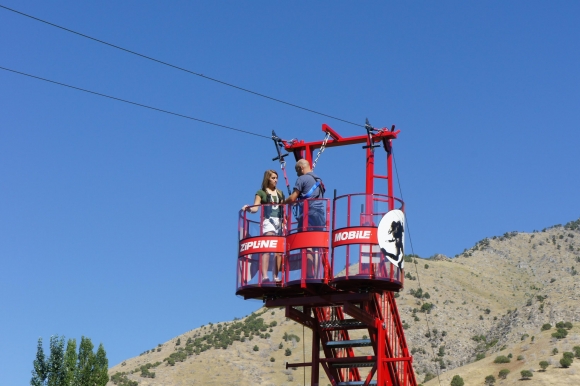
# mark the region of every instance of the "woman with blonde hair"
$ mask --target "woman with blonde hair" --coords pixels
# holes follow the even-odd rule
[[[272,170],[267,170],[264,174],[261,189],[256,192],[255,198],[253,206],[243,205],[242,210],[247,210],[254,214],[259,210],[258,205],[267,205],[264,209],[264,216],[262,224],[262,235],[281,235],[284,214],[283,207],[279,204],[283,204],[285,198],[283,192],[276,188],[278,180],[278,175],[276,171]],[[268,273],[270,253],[263,253],[261,261],[262,282],[269,282]],[[273,271],[273,278],[275,282],[279,282],[278,275],[281,267],[282,253],[276,253],[276,262]]]

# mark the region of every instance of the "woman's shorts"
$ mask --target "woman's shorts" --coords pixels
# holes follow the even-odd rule
[[[276,236],[281,234],[281,219],[277,218],[267,218],[269,219],[264,219],[262,225],[262,234],[265,234],[269,232],[273,232]]]

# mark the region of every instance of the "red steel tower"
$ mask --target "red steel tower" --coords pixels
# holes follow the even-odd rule
[[[259,205],[255,213],[241,211],[239,217],[239,240],[236,294],[247,299],[264,299],[266,307],[285,307],[286,316],[312,330],[311,362],[286,364],[287,368],[311,366],[311,386],[319,386],[320,368],[333,386],[344,385],[417,386],[411,356],[406,342],[394,295],[403,288],[404,272],[400,265],[392,264],[378,245],[378,224],[385,214],[394,210],[404,211],[404,201],[394,197],[392,165],[392,140],[396,139],[399,132],[392,128],[375,129],[367,124],[366,135],[344,138],[324,123],[321,130],[327,134],[324,141],[313,142],[274,140],[298,159],[304,158],[312,164],[313,151],[339,146],[362,144],[365,150],[366,184],[364,193],[349,194],[322,199],[311,199],[289,205],[281,205],[285,225],[281,235],[264,235],[261,227],[272,204]],[[375,175],[375,153],[379,153],[381,147],[386,152],[386,175]],[[308,210],[324,210],[325,223],[308,225]],[[386,180],[387,194],[375,192],[375,179]],[[351,339],[351,335],[362,335],[352,330],[364,330],[363,338]],[[358,352],[365,348],[374,355],[362,355]],[[278,154],[283,166],[283,155]]]

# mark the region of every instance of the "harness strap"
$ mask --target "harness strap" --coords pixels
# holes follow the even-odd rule
[[[315,190],[319,187],[321,182],[318,178],[318,180],[315,179],[316,183],[313,185],[309,191],[301,195],[300,199],[307,199],[311,197]]]
[[[309,173],[306,175],[310,175],[315,181],[315,184],[310,188],[308,192],[301,194],[297,199],[302,200],[310,198],[316,189],[320,187],[320,190],[322,194],[322,198],[323,198],[325,190],[321,179],[313,176],[313,175]]]

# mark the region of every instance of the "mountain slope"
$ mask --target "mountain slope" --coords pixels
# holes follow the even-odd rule
[[[496,375],[502,365],[492,364],[494,357],[512,352],[514,356],[508,367],[512,373],[500,383],[507,385],[517,382],[521,369],[539,369],[539,360],[550,360],[557,366],[562,353],[580,345],[580,274],[580,220],[532,233],[507,233],[503,236],[483,240],[452,260],[440,255],[427,259],[415,258],[406,264],[405,288],[398,296],[397,300],[408,343],[414,354],[414,366],[420,381],[440,371],[442,384],[448,385],[453,375],[460,374],[468,384],[482,384],[486,375]],[[308,384],[309,373],[308,369],[286,370],[283,363],[309,361],[310,330],[302,331],[302,327],[284,317],[284,311],[279,309],[261,309],[247,318],[198,328],[177,337],[148,353],[127,360],[110,369],[110,375],[124,371],[126,379],[145,385],[255,385],[302,384],[304,375]],[[546,372],[534,373],[534,384],[565,384],[576,379],[580,364],[578,358],[568,370],[550,367]],[[575,324],[565,339],[551,338],[555,328],[541,332],[542,325],[549,323],[553,326],[561,321]],[[201,351],[208,341],[220,348]],[[139,367],[161,363],[143,372]],[[164,360],[172,355],[185,361]],[[558,348],[560,355],[550,355],[553,348]],[[516,361],[517,355],[523,355],[527,359]],[[438,384],[436,378],[426,384]],[[153,373],[155,378],[141,377]]]

